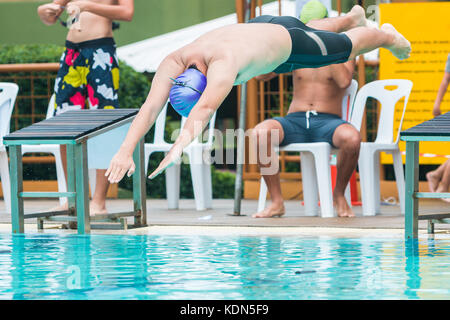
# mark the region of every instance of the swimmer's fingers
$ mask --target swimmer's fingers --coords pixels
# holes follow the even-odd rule
[[[130,177],[133,173],[134,175],[135,169],[135,167],[134,162],[132,166],[128,171],[127,176]]]
[[[156,170],[153,171],[149,177],[149,179],[153,179],[154,178],[163,172],[163,171],[171,166],[176,163],[177,159],[169,155],[171,154],[168,154],[161,162]]]
[[[114,172],[112,177],[109,179],[110,183],[116,183],[120,182],[120,181],[124,176],[127,170],[126,168],[117,168]]]
[[[120,167],[115,164],[112,164],[108,170],[107,172],[108,174],[108,180],[110,183],[114,183],[116,181],[116,177],[117,177],[120,171]],[[109,170],[109,174],[108,172]]]
[[[154,178],[161,173],[166,169],[176,163],[180,163],[180,159],[182,154],[182,148],[176,145],[174,145],[169,152],[165,157],[160,163],[157,169],[154,171],[152,173],[149,177],[149,179],[153,179]]]
[[[135,165],[133,161],[131,156],[124,155],[118,152],[111,161],[110,165],[105,174],[107,176],[110,183],[118,183],[123,177],[127,171],[132,170],[134,173]]]
[[[112,171],[113,170],[113,166],[111,162],[108,168],[105,173],[105,177],[108,177]]]
[[[164,171],[168,165],[163,161],[162,161],[156,170],[155,170],[150,174],[149,179],[153,179]]]

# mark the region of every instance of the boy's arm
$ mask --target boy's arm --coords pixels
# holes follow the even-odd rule
[[[434,103],[433,112],[433,116],[437,116],[441,114],[440,106],[448,87],[450,82],[450,74],[449,72],[445,72],[438,91],[437,96]]]
[[[350,60],[346,62],[338,64],[333,64],[329,66],[331,71],[332,76],[334,80],[340,88],[344,89],[348,87],[351,83],[352,80],[355,67],[355,60]]]
[[[230,92],[236,79],[237,74],[237,70],[229,63],[222,60],[218,60],[209,64],[207,75],[207,85],[199,100],[191,111],[181,132],[168,154],[161,162],[158,167],[149,177],[151,179],[155,177],[180,158],[184,148],[188,146],[195,138],[201,134],[213,115]]]
[[[118,0],[118,4],[112,5],[98,3],[85,0],[80,1],[67,3],[67,11],[69,15],[78,12],[90,12],[94,14],[102,16],[109,19],[114,20],[131,21],[133,17],[134,13],[134,0]]]
[[[185,70],[186,66],[174,55],[170,55],[163,60],[158,69],[152,82],[150,91],[146,100],[140,109],[136,117],[133,121],[127,134],[119,150],[112,159],[108,168],[105,174],[108,178],[110,183],[118,183],[128,171],[128,176],[134,173],[135,167],[132,157],[133,152],[140,139],[145,135],[152,126],[161,110],[167,101],[172,84],[170,77],[175,78]]]

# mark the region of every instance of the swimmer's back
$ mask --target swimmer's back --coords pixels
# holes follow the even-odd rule
[[[282,26],[271,24],[234,24],[213,30],[201,36],[190,44],[180,49],[179,53],[184,61],[189,61],[192,56],[202,57],[207,65],[214,59],[233,59],[238,69],[242,81],[247,80],[258,74],[271,71],[288,57],[291,49],[291,40],[287,31]]]

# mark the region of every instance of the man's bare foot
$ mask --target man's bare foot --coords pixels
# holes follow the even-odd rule
[[[431,171],[426,174],[426,179],[427,179],[430,191],[431,192],[436,192],[436,188],[438,187],[439,181],[439,177],[437,176],[435,171]]]
[[[355,217],[355,216],[351,208],[348,204],[344,196],[336,196],[338,197],[334,197],[333,202],[334,207],[336,210],[338,216],[341,217]]]
[[[402,35],[389,23],[385,23],[379,28],[384,32],[393,36],[393,45],[385,47],[390,50],[393,55],[399,59],[402,60],[409,58],[411,51],[411,45],[409,41]]]
[[[266,208],[262,211],[254,214],[251,216],[254,218],[263,218],[280,217],[285,214],[285,209],[284,204],[282,204],[272,203],[271,205]]]
[[[358,5],[356,5],[352,7],[352,9],[346,14],[350,17],[351,17],[354,23],[354,26],[352,27],[362,27],[367,26],[367,22],[364,9],[360,6]]]
[[[90,207],[90,215],[97,215],[106,214],[108,213],[106,208],[105,205],[100,205],[92,201],[91,200]]]

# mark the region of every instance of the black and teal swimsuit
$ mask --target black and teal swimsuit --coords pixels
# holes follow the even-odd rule
[[[274,70],[275,73],[285,73],[290,72],[296,69],[305,68],[316,68],[328,65],[346,62],[352,51],[352,43],[348,36],[342,33],[337,33],[319,30],[311,28],[302,23],[299,19],[291,16],[277,16],[263,15],[250,20],[248,23],[264,23],[279,24],[287,29],[292,39],[292,50],[288,59]]]

